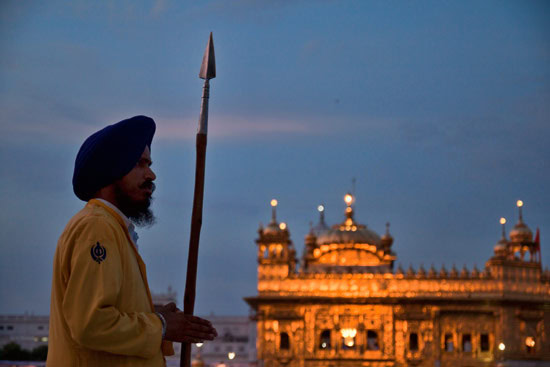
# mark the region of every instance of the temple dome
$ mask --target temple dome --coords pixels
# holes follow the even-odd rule
[[[338,244],[349,243],[366,243],[378,246],[381,244],[381,239],[379,235],[363,226],[354,226],[355,230],[349,229],[343,229],[338,225],[329,230],[322,233],[317,237],[317,243],[321,244],[340,243]]]
[[[365,243],[373,245],[380,246],[382,242],[379,235],[362,224],[358,224],[354,219],[354,211],[351,205],[353,197],[349,194],[350,198],[347,204],[345,214],[346,218],[344,222],[333,226],[329,229],[321,232],[317,235],[317,242],[319,245],[326,244]]]

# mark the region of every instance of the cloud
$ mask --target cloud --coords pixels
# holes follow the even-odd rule
[[[70,109],[61,111],[56,108],[54,112],[46,114],[25,113],[25,109],[8,109],[8,117],[2,127],[2,140],[29,140],[38,139],[42,142],[79,142],[86,136],[103,127],[99,122],[103,121],[114,122],[121,120],[123,116],[97,116],[84,111]],[[331,129],[327,122],[319,120],[292,118],[287,119],[272,117],[209,115],[209,137],[228,140],[277,135],[324,135],[330,133]],[[187,117],[181,118],[154,116],[157,126],[156,139],[170,140],[190,140],[194,139],[198,125],[197,118]]]
[[[225,139],[247,138],[269,134],[284,135],[317,135],[322,134],[327,130],[321,127],[316,128],[312,121],[293,119],[282,119],[271,117],[258,117],[210,115],[209,120],[209,137]],[[157,119],[157,138],[169,140],[191,139],[195,137],[196,131],[198,125],[197,118],[182,118],[184,119],[166,118],[161,118]]]
[[[152,10],[153,15],[157,16],[165,12],[165,11],[167,7],[167,0],[155,0],[153,5]]]

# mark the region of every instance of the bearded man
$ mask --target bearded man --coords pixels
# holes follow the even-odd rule
[[[209,321],[182,313],[173,303],[155,310],[147,281],[145,265],[139,254],[134,224],[138,226],[153,225],[154,219],[150,206],[156,176],[151,167],[151,145],[156,126],[151,117],[137,116],[106,127],[87,138],[80,149],[76,158],[73,179],[73,189],[77,197],[88,203],[68,223],[58,242],[54,258],[47,367],[68,366],[165,366],[164,355],[173,354],[171,341],[195,343],[213,339],[218,334]]]

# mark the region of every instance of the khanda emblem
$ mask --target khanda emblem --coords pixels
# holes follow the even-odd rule
[[[92,245],[91,249],[91,253],[92,259],[98,263],[98,264],[106,258],[106,251],[105,247],[101,246],[99,242],[97,242],[96,245]]]

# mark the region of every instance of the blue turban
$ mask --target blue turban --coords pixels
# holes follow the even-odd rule
[[[74,192],[78,198],[84,201],[89,201],[97,191],[128,174],[135,166],[147,145],[150,149],[156,126],[154,120],[145,116],[135,116],[104,128],[88,137],[80,148],[76,158],[72,183]]]

